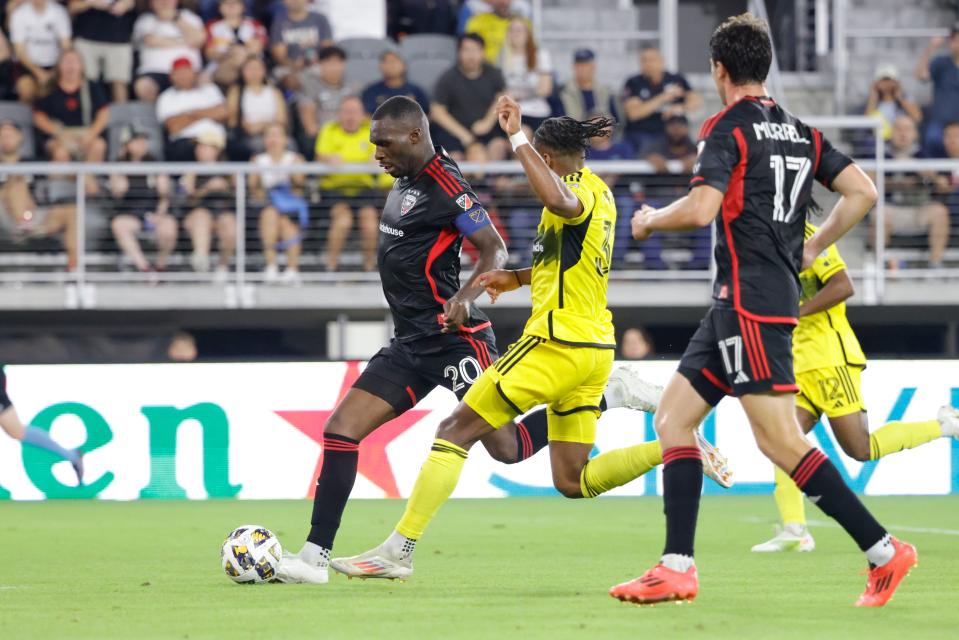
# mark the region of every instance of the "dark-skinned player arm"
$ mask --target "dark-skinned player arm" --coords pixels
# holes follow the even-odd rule
[[[469,319],[470,305],[485,289],[485,285],[479,282],[480,276],[489,272],[501,269],[508,259],[508,252],[503,239],[492,224],[486,211],[479,206],[468,212],[459,215],[455,223],[457,227],[479,250],[479,254],[474,271],[453,297],[444,304],[443,333],[455,332]]]
[[[823,287],[810,299],[800,305],[800,317],[808,316],[831,308],[845,301],[855,293],[854,285],[846,270],[842,269],[826,281]]]
[[[530,184],[537,196],[548,210],[558,216],[569,219],[574,219],[582,215],[586,209],[584,204],[573,190],[554,172],[549,168],[544,160],[531,144],[523,144],[516,149],[515,154],[520,161],[528,178]]]
[[[815,129],[813,133],[820,145],[819,159],[814,177],[820,183],[841,196],[824,222],[814,234],[805,241],[803,256],[803,269],[813,265],[817,257],[832,246],[853,227],[861,221],[878,200],[878,194],[874,184],[867,174],[846,155],[834,148],[830,142]]]

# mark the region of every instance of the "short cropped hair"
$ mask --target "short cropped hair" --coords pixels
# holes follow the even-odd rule
[[[761,83],[765,81],[772,61],[772,46],[766,22],[747,12],[729,18],[718,27],[711,36],[709,44],[711,58],[714,63],[721,62],[726,69],[733,84],[738,85],[753,83]]]
[[[372,116],[372,120],[376,121],[388,118],[392,119],[418,123],[425,117],[425,113],[419,103],[409,97],[403,96],[394,96],[383,102],[375,111]]]
[[[457,52],[461,49],[464,42],[468,41],[472,41],[478,44],[481,48],[485,48],[485,42],[484,38],[480,35],[476,33],[468,32],[470,33],[465,33],[459,36],[457,40]]]

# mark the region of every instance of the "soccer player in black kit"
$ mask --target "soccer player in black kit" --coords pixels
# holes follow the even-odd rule
[[[847,157],[832,147],[820,132],[802,123],[767,96],[764,85],[772,56],[767,24],[748,13],[728,19],[716,29],[709,42],[712,74],[725,109],[706,121],[700,133],[699,155],[688,195],[661,209],[641,208],[632,221],[633,236],[641,241],[654,232],[698,228],[715,221],[718,241],[715,253],[717,269],[712,306],[691,341],[657,408],[654,423],[662,445],[666,544],[660,563],[637,579],[612,587],[610,596],[641,604],[694,599],[698,592],[698,578],[692,555],[702,485],[700,452],[695,446],[693,430],[724,395],[738,396],[760,449],[775,465],[788,472],[810,500],[842,526],[865,553],[870,567],[866,589],[856,606],[884,606],[917,559],[915,548],[890,536],[843,481],[833,464],[805,439],[796,420],[791,340],[799,308],[799,272],[867,215],[878,195],[870,179]],[[819,230],[803,244],[806,217],[814,178],[842,196]]]

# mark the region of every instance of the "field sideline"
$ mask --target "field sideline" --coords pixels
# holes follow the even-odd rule
[[[705,497],[697,547],[702,591],[694,605],[637,608],[608,598],[607,588],[648,568],[661,551],[663,522],[660,498],[614,498],[577,502],[553,498],[518,498],[506,500],[455,500],[446,505],[417,552],[415,577],[407,583],[350,581],[335,575],[326,587],[279,585],[237,586],[220,573],[218,553],[223,538],[236,524],[255,523],[271,527],[294,552],[301,544],[310,510],[309,502],[94,502],[0,503],[0,532],[8,554],[0,566],[0,613],[5,637],[14,638],[497,638],[621,638],[633,633],[648,637],[751,638],[943,638],[959,629],[959,554],[959,497],[889,497],[868,499],[868,503],[893,532],[917,544],[921,562],[892,603],[883,610],[860,610],[850,606],[865,585],[862,557],[841,530],[826,525],[813,528],[819,548],[812,554],[764,556],[748,553],[750,545],[770,536],[774,505],[770,497]],[[403,501],[355,501],[347,511],[336,552],[341,555],[357,553],[382,540],[403,510]],[[929,530],[902,531],[894,524]],[[823,518],[810,506],[810,517]]]

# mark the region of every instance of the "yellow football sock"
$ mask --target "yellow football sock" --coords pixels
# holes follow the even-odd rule
[[[414,540],[420,539],[426,527],[456,487],[463,466],[468,455],[466,450],[450,442],[437,438],[433,443],[431,452],[422,467],[409,499],[404,514],[396,528],[397,533]]]
[[[775,479],[776,485],[774,493],[775,500],[783,523],[805,525],[806,521],[804,506],[803,494],[790,476],[778,467],[775,467]]]
[[[889,422],[870,435],[870,460],[876,460],[890,454],[916,447],[941,437],[942,433],[938,420],[931,420],[920,422]]]
[[[662,451],[658,440],[643,444],[614,450],[599,455],[587,462],[582,471],[580,480],[583,497],[591,498],[617,487],[621,486],[644,474],[662,463]]]

